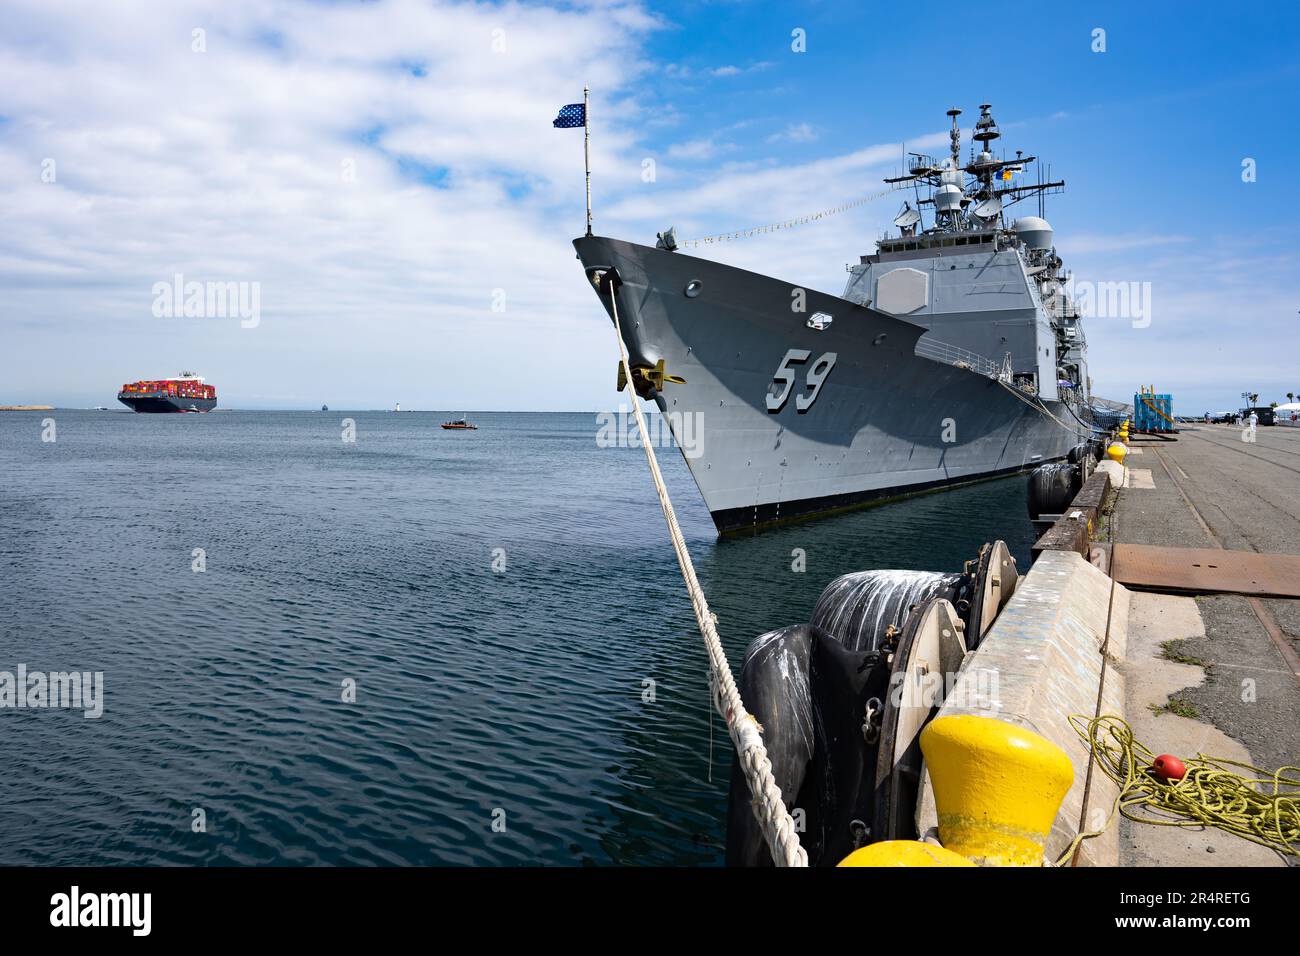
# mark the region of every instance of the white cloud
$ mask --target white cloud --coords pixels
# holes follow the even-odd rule
[[[766,138],[767,143],[786,142],[801,143],[815,141],[818,136],[817,132],[809,123],[800,123],[796,124],[790,124],[782,131]]]
[[[719,146],[712,138],[702,138],[671,145],[667,150],[667,154],[670,158],[688,160],[702,160],[711,158],[720,150]]]
[[[774,64],[769,61],[760,61],[745,67],[741,67],[731,64],[711,69],[709,73],[713,76],[722,78],[757,72],[770,68]]]
[[[225,404],[318,403],[451,408],[592,408],[611,402],[612,334],[573,257],[570,241],[583,227],[582,132],[550,127],[557,107],[580,99],[583,79],[593,88],[593,189],[597,232],[650,242],[668,224],[686,238],[787,220],[865,196],[899,166],[901,145],[889,142],[782,164],[735,132],[742,123],[667,147],[656,138],[680,116],[651,81],[663,73],[644,51],[660,22],[634,2],[546,8],[402,0],[343,6],[299,1],[112,5],[11,0],[0,41],[0,269],[6,308],[0,315],[0,402],[61,401],[106,405],[122,381],[196,366],[219,386]],[[1120,398],[1141,380],[1194,396],[1213,388],[1294,389],[1294,350],[1271,347],[1292,340],[1297,321],[1290,279],[1300,268],[1284,237],[1256,235],[1214,241],[1151,224],[1149,233],[1075,233],[1058,220],[1058,246],[1081,278],[1153,281],[1154,319],[1149,330],[1099,322],[1088,328],[1099,391]],[[844,264],[869,251],[899,206],[893,197],[787,232],[709,248],[704,255],[832,293],[843,290]],[[261,282],[262,322],[255,330],[219,320],[160,320],[151,316],[151,286],[180,272],[190,279]],[[945,149],[945,131],[907,137],[910,149]],[[793,122],[779,136],[807,143],[816,130]],[[642,181],[643,158],[663,153],[656,179]],[[207,53],[190,50],[195,25],[206,30]],[[56,162],[57,182],[41,181],[46,158]],[[505,312],[491,310],[496,290],[504,292]]]
[[[1158,391],[1172,393],[1178,413],[1191,414],[1227,408],[1244,389],[1258,391],[1265,400],[1284,400],[1285,392],[1298,386],[1294,360],[1298,321],[1293,291],[1277,278],[1300,273],[1300,255],[1289,249],[1280,230],[1266,233],[1219,242],[1208,236],[1193,244],[1182,237],[1147,237],[1147,242],[1086,242],[1076,256],[1072,238],[1058,236],[1058,246],[1073,268],[1076,281],[1150,283],[1150,324],[1138,327],[1126,319],[1092,319],[1087,327],[1096,392],[1129,402],[1137,384],[1154,384]]]
[[[593,88],[593,164],[633,178],[637,82],[647,69],[640,43],[658,24],[635,3],[566,10],[390,0],[362,6],[325,6],[306,2],[129,6],[9,4],[0,52],[0,202],[7,214],[0,236],[0,280],[7,289],[0,400],[48,397],[50,387],[76,401],[103,401],[122,381],[198,365],[236,405],[297,393],[306,404],[323,395],[387,405],[390,387],[416,405],[591,407],[591,381],[608,379],[609,345],[568,244],[582,228],[582,132],[550,127],[557,108],[582,96],[575,61]],[[256,330],[217,320],[158,320],[151,315],[151,286],[177,273],[199,280],[257,281],[262,289],[262,323]],[[544,394],[534,385],[539,361],[591,374],[552,376]],[[191,50],[196,23],[206,31],[206,53]],[[54,159],[55,183],[40,179],[45,158]],[[506,312],[491,311],[495,289],[504,289]]]

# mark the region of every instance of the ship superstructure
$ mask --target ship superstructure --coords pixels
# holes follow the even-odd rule
[[[1054,232],[1042,214],[1045,196],[1063,191],[1064,181],[1044,180],[1038,158],[1017,151],[1013,158],[995,157],[992,148],[1001,135],[988,103],[981,105],[967,162],[961,163],[960,109],[951,109],[950,155],[939,161],[927,154],[909,153],[908,174],[884,180],[891,185],[915,189],[915,202],[905,202],[894,222],[899,234],[878,241],[876,255],[864,256],[853,269],[843,298],[889,312],[904,316],[929,330],[918,347],[921,354],[964,361],[986,370],[995,367],[1016,386],[1039,397],[1059,399],[1081,412],[1089,406],[1090,386],[1087,373],[1086,340],[1075,303],[1064,291],[1068,277],[1053,244]],[[1029,198],[1037,199],[1039,213],[1008,221],[1009,208]],[[1039,171],[1038,182],[1021,182],[1031,165]]]

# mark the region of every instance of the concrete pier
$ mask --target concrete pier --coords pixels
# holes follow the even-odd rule
[[[1063,550],[1045,551],[1023,579],[985,638],[967,661],[939,716],[974,715],[994,718],[1031,729],[1063,750],[1074,767],[1074,778],[1046,843],[1046,858],[1056,861],[1081,830],[1101,830],[1119,788],[1099,771],[1088,785],[1089,748],[1069,723],[1074,714],[1086,720],[1096,713],[1124,716],[1124,674],[1114,666],[1125,658],[1129,594],[1077,554]],[[1113,827],[1080,846],[1078,864],[1086,866],[1113,866],[1119,863],[1118,831]],[[936,838],[938,820],[932,788],[926,778],[917,815],[918,832]],[[995,684],[993,695],[983,688]]]
[[[1241,428],[1191,425],[1169,439],[1133,434],[1124,465],[1105,461],[1056,523],[1034,544],[1035,562],[964,670],[939,715],[974,714],[1031,728],[1066,752],[1075,778],[1047,841],[1047,857],[1054,860],[1080,830],[1100,830],[1117,791],[1112,781],[1095,771],[1086,803],[1083,797],[1091,753],[1069,727],[1069,714],[1115,715],[1128,721],[1137,739],[1157,753],[1222,758],[1271,770],[1300,763],[1300,600],[1253,596],[1296,591],[1291,555],[1300,555],[1300,429],[1260,428],[1244,442]],[[1076,865],[1173,866],[1280,866],[1295,859],[1213,828],[1152,826],[1116,818],[1103,835],[1083,842]],[[918,827],[925,836],[937,835],[933,793],[926,785],[918,810]],[[978,696],[979,677],[991,671],[1001,678],[996,697]]]

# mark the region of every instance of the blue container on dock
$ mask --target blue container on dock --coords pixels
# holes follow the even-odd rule
[[[1134,425],[1136,431],[1147,432],[1172,432],[1176,427],[1172,412],[1172,396],[1168,394],[1155,394],[1151,392],[1143,392],[1134,396]]]

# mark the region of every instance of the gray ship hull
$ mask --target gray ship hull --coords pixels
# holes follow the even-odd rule
[[[590,278],[612,270],[621,326],[633,370],[664,364],[663,371],[686,382],[642,389],[664,413],[719,532],[729,533],[1026,470],[1063,457],[1089,433],[1061,402],[1031,398],[991,376],[916,354],[917,342],[928,329],[883,312],[769,277],[683,254],[591,235],[573,243]],[[808,324],[819,313],[833,320],[820,330]],[[610,285],[597,290],[608,313]]]

